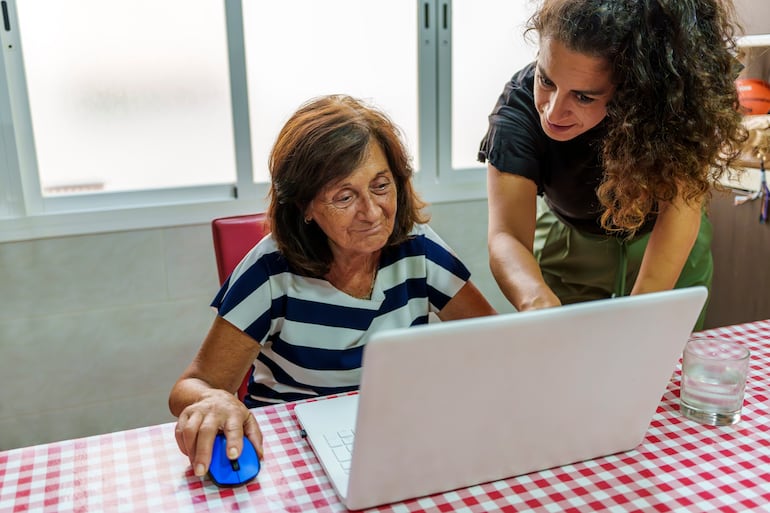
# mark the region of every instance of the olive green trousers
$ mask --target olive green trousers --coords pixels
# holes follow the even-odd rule
[[[646,234],[632,240],[628,240],[582,233],[565,225],[551,211],[543,199],[538,197],[537,221],[534,244],[534,253],[547,284],[560,299],[563,304],[567,304],[625,295],[629,294],[637,277],[650,234]],[[712,226],[704,211],[698,237],[674,288],[702,285],[710,290],[713,274],[713,262],[711,250]],[[694,329],[702,329],[706,307],[704,306]]]

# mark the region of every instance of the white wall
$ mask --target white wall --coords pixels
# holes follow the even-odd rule
[[[48,239],[0,244],[0,436],[0,450],[172,421],[166,403],[170,387],[195,353],[215,313],[207,306],[218,287],[209,225],[189,226]],[[457,252],[471,269],[475,281],[500,311],[512,310],[490,277],[486,247],[486,201],[436,205],[431,208],[434,228]]]
[[[770,33],[770,3],[766,0],[734,0],[737,16],[746,34],[766,34]]]

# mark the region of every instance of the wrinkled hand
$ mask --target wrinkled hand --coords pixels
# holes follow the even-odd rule
[[[261,459],[263,454],[262,435],[256,420],[246,406],[233,395],[224,390],[212,389],[201,400],[186,407],[179,416],[175,431],[176,442],[183,453],[188,456],[196,477],[205,475],[209,467],[214,440],[218,432],[223,432],[227,440],[227,454],[232,459],[238,458],[242,450],[244,434],[252,443]]]

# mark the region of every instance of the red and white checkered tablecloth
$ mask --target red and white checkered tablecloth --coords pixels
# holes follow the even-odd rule
[[[767,410],[770,391],[770,320],[705,331],[742,341],[752,352],[742,420],[732,427],[708,427],[683,418],[678,412],[679,370],[674,375],[641,446],[629,452],[378,508],[388,512],[456,511],[471,512],[510,511],[575,512],[592,511],[770,511],[770,417]],[[290,405],[253,410],[264,432],[265,457],[258,479],[244,487],[220,489],[207,480],[194,477],[188,461],[176,448],[172,423],[115,433],[0,452],[0,513],[23,512],[130,512],[187,511],[330,512],[345,511],[308,444],[301,437]]]

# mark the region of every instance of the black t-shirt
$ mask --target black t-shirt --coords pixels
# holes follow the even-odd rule
[[[500,171],[519,175],[533,180],[537,184],[538,194],[543,195],[554,214],[565,223],[581,231],[596,234],[606,234],[599,222],[602,210],[595,192],[602,179],[603,171],[600,161],[601,142],[606,133],[606,125],[604,120],[595,127],[568,141],[560,142],[549,138],[542,129],[538,112],[535,107],[533,89],[534,85],[535,63],[531,63],[513,76],[506,86],[489,118],[489,129],[481,143],[478,158],[481,163],[487,161]],[[652,224],[648,222],[641,232],[649,231]]]

